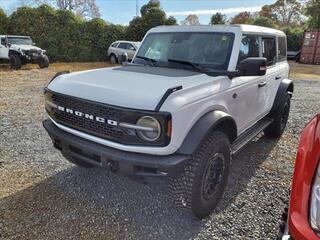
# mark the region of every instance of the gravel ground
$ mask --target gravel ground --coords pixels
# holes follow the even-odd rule
[[[278,225],[283,208],[287,205],[288,194],[299,135],[304,125],[320,108],[320,81],[310,81],[296,80],[291,114],[286,132],[279,141],[272,141],[262,137],[252,142],[234,158],[227,189],[215,212],[207,219],[200,221],[187,214],[177,211],[167,198],[167,185],[165,181],[152,179],[147,186],[109,173],[102,169],[81,169],[70,164],[53,148],[50,140],[42,127],[41,122],[46,116],[43,106],[42,91],[48,80],[55,72],[51,69],[30,69],[15,72],[5,71],[0,73],[0,225],[0,239],[274,239],[278,231]]]

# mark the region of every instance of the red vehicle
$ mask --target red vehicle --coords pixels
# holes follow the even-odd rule
[[[320,159],[320,114],[318,114],[306,126],[301,136],[295,164],[290,201],[290,205],[288,215],[288,219],[282,239],[307,240],[320,240],[320,167],[319,163]]]

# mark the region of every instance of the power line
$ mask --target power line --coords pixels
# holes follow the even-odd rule
[[[139,0],[136,0],[136,17],[140,16],[139,15]]]

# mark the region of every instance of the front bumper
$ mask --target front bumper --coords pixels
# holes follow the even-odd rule
[[[48,119],[43,121],[43,125],[52,140],[55,147],[62,152],[65,157],[89,163],[101,167],[107,168],[116,173],[128,176],[147,177],[154,177],[175,176],[183,169],[185,162],[189,159],[189,155],[175,154],[164,156],[127,152],[115,149],[95,143],[68,133],[55,126],[51,120]]]

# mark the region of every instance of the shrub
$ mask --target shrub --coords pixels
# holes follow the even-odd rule
[[[303,36],[304,30],[301,28],[296,28],[288,27],[283,29],[282,30],[286,33],[287,37],[287,42],[288,50],[291,51],[297,51],[301,49],[302,44],[303,40]]]

